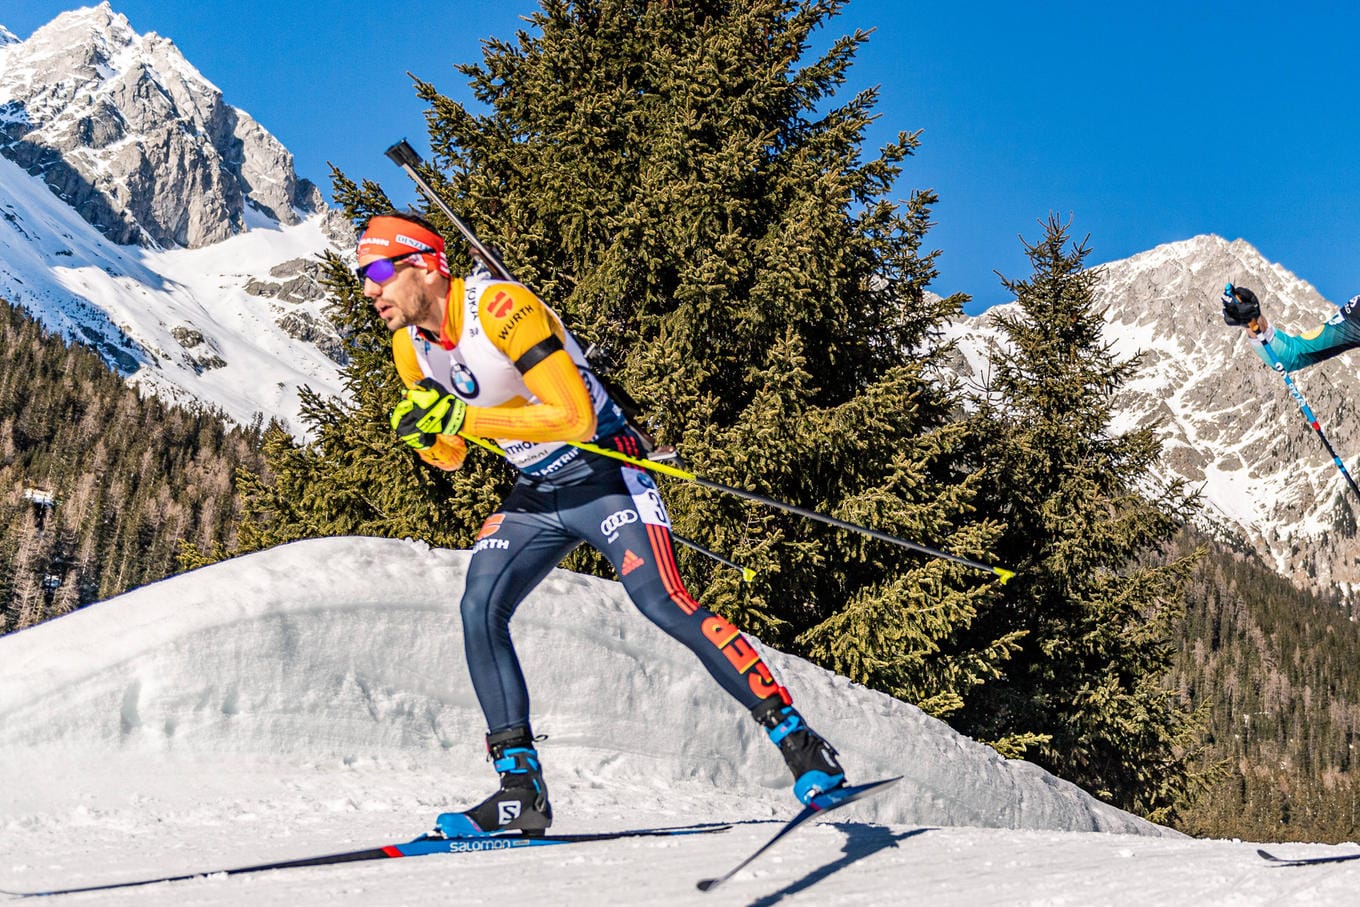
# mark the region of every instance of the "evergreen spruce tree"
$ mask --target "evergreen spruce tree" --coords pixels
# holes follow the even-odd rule
[[[811,34],[844,4],[779,0],[669,4],[633,0],[546,1],[514,43],[489,41],[483,65],[462,67],[489,113],[476,116],[423,82],[419,92],[431,103],[431,142],[453,198],[461,199],[479,234],[502,248],[516,273],[562,311],[579,335],[615,355],[618,376],[644,404],[657,439],[675,445],[705,477],[976,554],[985,550],[989,532],[971,525],[968,491],[950,469],[949,395],[930,377],[929,334],[960,302],[926,296],[935,254],[920,251],[934,195],[916,192],[904,208],[886,198],[917,138],[903,133],[872,160],[861,160],[861,145],[877,94],[866,91],[837,107],[830,103],[866,33],[844,37],[808,66],[799,64]],[[802,649],[850,676],[925,701],[951,702],[977,678],[972,668],[949,691],[936,688],[948,671],[926,669],[930,641],[969,619],[981,594],[976,579],[865,540],[690,485],[667,491],[677,530],[760,570],[760,580],[742,588],[734,575],[688,555],[685,566],[702,601],[776,644]],[[1005,646],[987,644],[968,655],[990,664],[1004,657]],[[904,639],[925,649],[904,652]]]
[[[957,400],[936,372],[933,332],[960,305],[922,292],[935,274],[934,253],[922,251],[934,194],[918,191],[902,204],[888,196],[918,138],[905,133],[866,161],[860,151],[877,93],[867,90],[838,105],[832,100],[867,33],[848,35],[807,66],[800,62],[813,31],[839,12],[844,0],[691,0],[546,0],[515,41],[488,40],[482,63],[460,66],[483,109],[470,111],[421,81],[434,157],[427,175],[452,208],[588,343],[603,349],[613,375],[645,406],[647,429],[707,477],[980,558],[998,529],[974,518],[971,485],[953,464],[962,437],[949,421]],[[692,485],[670,483],[665,490],[676,531],[758,570],[755,584],[687,550],[680,556],[692,589],[707,604],[773,644],[802,650],[850,676],[946,710],[997,669],[1012,644],[1010,637],[978,641],[946,666],[934,643],[966,624],[989,593],[985,577]],[[323,531],[403,533],[460,545],[490,507],[505,467],[479,450],[451,477],[420,468],[392,440],[386,417],[397,390],[376,317],[335,261],[337,306],[361,349],[347,373],[352,405],[308,401],[320,439],[300,448],[275,434],[268,451],[272,474],[248,481],[256,545]],[[337,198],[356,223],[386,206],[380,188],[337,177]],[[580,556],[569,565],[599,568],[603,562]],[[447,229],[436,209],[423,214]]]
[[[1192,787],[1198,723],[1179,694],[1165,686],[1184,614],[1183,590],[1196,554],[1170,559],[1160,556],[1194,507],[1179,482],[1162,486],[1155,472],[1161,447],[1152,426],[1117,435],[1111,431],[1112,399],[1137,366],[1116,356],[1103,338],[1104,320],[1091,294],[1096,275],[1083,267],[1088,247],[1070,243],[1066,226],[1050,216],[1043,239],[1025,247],[1035,270],[1029,280],[1004,282],[1016,296],[1019,310],[995,316],[1007,344],[992,360],[993,380],[978,417],[987,489],[980,498],[1006,525],[997,556],[1018,573],[973,625],[986,638],[1017,632],[1024,634],[1004,676],[977,691],[956,718],[959,729],[1034,761],[1116,805],[1156,818],[1167,819]]]

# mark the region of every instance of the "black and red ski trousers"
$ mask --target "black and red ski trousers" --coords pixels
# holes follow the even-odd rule
[[[790,700],[753,647],[730,621],[703,608],[685,589],[678,570],[666,510],[653,479],[643,470],[610,462],[591,469],[590,474],[561,484],[520,478],[497,512],[486,521],[474,546],[461,607],[466,656],[472,680],[490,732],[529,726],[529,694],[511,637],[510,621],[520,603],[568,553],[584,541],[603,553],[612,564],[630,598],[644,616],[691,650],[723,689],[749,710],[773,694]]]

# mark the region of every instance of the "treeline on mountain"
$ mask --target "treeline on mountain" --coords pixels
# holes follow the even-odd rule
[[[460,67],[482,108],[475,114],[423,81],[437,191],[583,339],[606,350],[613,376],[642,403],[649,432],[679,450],[695,473],[1020,573],[1013,582],[687,483],[663,483],[676,532],[758,571],[755,582],[691,550],[680,551],[687,582],[703,603],[768,642],[927,709],[1008,754],[1029,758],[1116,804],[1167,819],[1195,786],[1195,718],[1178,692],[1166,687],[1190,557],[1148,566],[1189,512],[1181,488],[1139,492],[1157,458],[1151,431],[1107,438],[1111,396],[1131,367],[1108,354],[1080,247],[1052,220],[1029,250],[1035,273],[1014,283],[1024,313],[1006,328],[1017,352],[998,358],[996,386],[973,390],[979,415],[964,419],[966,391],[951,380],[938,334],[964,300],[927,295],[937,253],[925,246],[935,195],[920,189],[899,203],[892,192],[918,138],[904,132],[874,155],[863,148],[877,93],[833,99],[866,32],[843,37],[812,62],[800,62],[811,34],[840,8],[840,2],[547,2],[515,42],[487,41],[483,64]],[[272,431],[264,443],[270,473],[244,481],[243,549],[341,531],[414,536],[465,547],[506,488],[508,467],[480,449],[459,474],[436,474],[393,443],[386,418],[399,393],[387,335],[344,259],[326,263],[340,329],[356,348],[345,374],[348,402],[307,399],[308,444]],[[334,198],[356,225],[392,206],[381,185],[334,173]],[[567,566],[605,572],[601,559],[581,551]],[[421,212],[456,237],[436,208]]]
[[[1360,757],[1360,629],[1340,603],[1300,591],[1253,556],[1244,556],[1216,546],[1195,571],[1186,590],[1187,618],[1169,682],[1203,711],[1208,732],[1202,766],[1211,770],[1211,783],[1187,805],[1177,826],[1190,834],[1258,840],[1354,841],[1360,838]]]
[[[21,310],[0,299],[0,633],[18,630],[178,571],[181,542],[221,551],[235,547],[239,513],[232,487],[237,467],[261,468],[260,427],[232,428],[218,415],[201,408],[184,408],[140,395],[87,348],[64,343]]]

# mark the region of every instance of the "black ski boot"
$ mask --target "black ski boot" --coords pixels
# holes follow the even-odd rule
[[[845,775],[836,758],[837,752],[825,739],[809,728],[798,711],[777,695],[766,698],[752,710],[752,715],[767,731],[771,740],[777,744],[795,780],[794,795],[807,806],[814,797],[845,784]]]
[[[500,790],[476,806],[461,813],[444,813],[437,818],[436,831],[449,838],[487,835],[510,831],[518,831],[530,836],[540,836],[552,823],[552,813],[531,731],[527,728],[514,728],[487,735],[487,746],[495,768],[500,775]]]

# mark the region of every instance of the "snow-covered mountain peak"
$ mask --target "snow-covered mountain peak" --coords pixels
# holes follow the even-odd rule
[[[325,208],[318,189],[295,174],[291,153],[248,114],[226,103],[220,90],[191,65],[171,40],[152,33],[141,35],[106,2],[60,15],[26,40],[5,44],[0,52],[0,153],[46,181],[52,191],[116,243],[164,247],[201,247],[243,232],[251,222],[266,220],[290,226]]]
[[[1257,550],[1277,571],[1304,587],[1326,594],[1360,592],[1360,541],[1356,536],[1355,504],[1341,476],[1301,415],[1279,376],[1264,365],[1250,348],[1243,330],[1224,325],[1219,301],[1225,282],[1253,288],[1272,322],[1295,334],[1317,327],[1337,310],[1310,284],[1265,257],[1247,241],[1204,235],[1162,245],[1126,259],[1097,266],[1096,304],[1105,307],[1106,339],[1121,358],[1138,357],[1140,372],[1116,400],[1115,432],[1155,424],[1163,440],[1166,470],[1202,493],[1204,525],[1238,546]],[[1360,398],[1355,354],[1346,354],[1296,377],[1335,448],[1351,460],[1360,455],[1360,419],[1351,402]],[[1013,303],[957,322],[951,334],[959,343],[958,370],[977,386],[986,383],[989,350],[1003,342],[994,318],[1015,308]]]
[[[111,57],[117,48],[128,47],[137,42],[138,36],[125,15],[115,12],[109,2],[101,2],[95,6],[79,8],[61,13],[50,22],[36,29],[30,39],[34,47],[49,50],[64,48],[98,48]]]
[[[0,157],[0,297],[27,310],[53,330],[96,349],[107,363],[144,388],[176,403],[212,405],[240,424],[247,424],[258,414],[298,426],[299,390],[304,384],[324,394],[340,393],[339,369],[346,358],[343,343],[325,316],[319,252],[339,249],[349,226],[337,212],[322,213],[293,226],[260,227],[202,248],[159,250],[113,244],[49,192],[40,180]]]
[[[299,387],[306,385],[322,393],[337,393],[344,345],[326,317],[319,253],[351,247],[352,231],[339,213],[327,211],[317,189],[294,174],[291,153],[246,113],[231,107],[167,37],[140,33],[107,3],[61,14],[22,41],[6,30],[0,42],[0,298],[24,308],[66,338],[89,345],[128,379],[174,402],[210,405],[239,423],[278,417],[298,430]]]
[[[1130,324],[1154,320],[1177,324],[1179,329],[1192,326],[1207,339],[1235,341],[1238,332],[1223,331],[1219,298],[1225,282],[1248,286],[1269,302],[1269,314],[1285,320],[1311,318],[1328,311],[1327,302],[1314,287],[1277,263],[1270,262],[1249,243],[1241,239],[1229,241],[1214,235],[1202,235],[1186,240],[1165,244],[1100,268],[1108,303],[1116,310],[1115,321]]]
[[[0,101],[19,99],[30,120],[36,122],[51,114],[57,114],[74,100],[75,94],[82,89],[96,88],[122,75],[141,43],[126,17],[113,11],[107,2],[96,6],[65,12],[37,30],[18,48],[10,48],[0,80]]]

